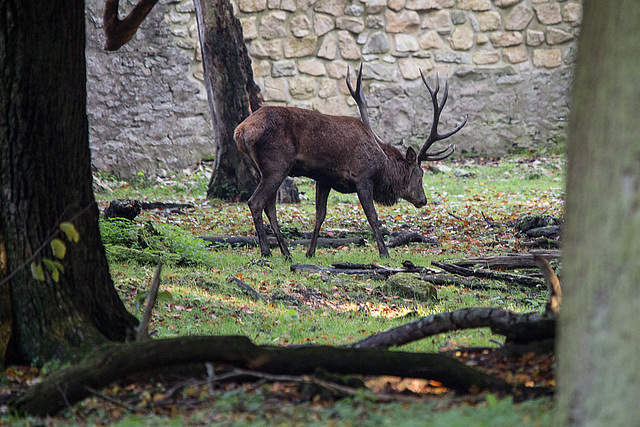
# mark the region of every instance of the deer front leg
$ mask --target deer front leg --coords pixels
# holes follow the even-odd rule
[[[370,185],[361,185],[357,190],[357,194],[368,221],[373,231],[375,240],[378,246],[380,256],[385,257],[389,257],[389,252],[383,239],[376,210],[373,201],[373,192]]]
[[[306,254],[307,257],[313,257],[315,253],[318,238],[320,230],[326,216],[327,202],[331,188],[317,182],[316,183],[316,213],[314,229],[309,247]]]

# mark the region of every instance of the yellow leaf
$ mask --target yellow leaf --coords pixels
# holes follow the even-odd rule
[[[68,222],[62,222],[60,225],[60,229],[64,232],[68,240],[72,242],[77,243],[79,240],[79,234],[75,227],[72,223]]]
[[[61,240],[56,238],[51,241],[50,245],[52,249],[53,253],[56,258],[62,259],[65,257],[66,251],[66,246]]]
[[[55,283],[59,282],[59,271],[56,269],[55,269],[51,272],[51,276]]]
[[[32,275],[33,278],[40,281],[44,281],[45,280],[44,271],[43,273],[42,265],[33,261],[30,266]]]

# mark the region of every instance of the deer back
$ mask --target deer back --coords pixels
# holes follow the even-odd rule
[[[355,192],[355,184],[363,179],[369,179],[378,173],[388,160],[385,152],[370,129],[357,118],[344,116],[330,116],[309,110],[292,107],[265,106],[259,109],[237,127],[234,137],[240,151],[250,157],[262,173],[274,167],[286,168],[289,176],[306,176],[324,183],[341,192]]]

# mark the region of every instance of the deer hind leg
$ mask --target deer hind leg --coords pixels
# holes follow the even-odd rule
[[[373,192],[370,186],[362,186],[357,189],[357,194],[364,212],[373,231],[375,240],[378,246],[380,256],[385,257],[389,257],[389,253],[380,230],[380,225],[373,201]]]
[[[288,249],[287,243],[282,234],[279,226],[276,214],[276,201],[277,191],[272,197],[268,199],[264,210],[270,223],[279,245],[282,253],[287,260],[291,260],[291,255]]]
[[[316,213],[314,229],[309,247],[306,254],[307,257],[312,257],[315,253],[318,238],[320,230],[326,216],[327,202],[331,188],[317,182],[316,183]]]
[[[266,257],[271,255],[270,249],[262,216],[263,211],[267,214],[282,249],[283,243],[280,243],[280,239],[284,240],[277,224],[275,209],[275,199],[278,188],[288,174],[288,168],[283,171],[279,168],[269,168],[267,164],[260,168],[261,176],[260,181],[256,189],[250,198],[248,203],[252,216],[260,246],[261,255]],[[283,250],[284,256],[289,256],[288,251]],[[272,206],[269,204],[273,198]],[[269,206],[270,213],[266,208]],[[287,243],[284,243],[285,248]]]

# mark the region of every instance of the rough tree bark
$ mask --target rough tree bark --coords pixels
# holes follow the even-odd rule
[[[98,211],[93,195],[86,109],[84,1],[53,0],[42,2],[5,1],[0,1],[0,282],[15,270],[14,276],[0,284],[0,362],[40,365],[51,359],[67,359],[96,345],[109,341],[124,341],[127,330],[138,323],[126,310],[114,289],[98,229]],[[44,281],[35,281],[26,262],[57,228],[60,221],[72,220],[80,234],[80,243],[67,245],[67,254],[63,261],[65,270],[57,284],[49,277]],[[48,245],[41,255],[52,257]]]
[[[563,310],[560,317],[557,416],[556,425],[637,425],[640,386],[640,241],[640,84],[640,2],[633,0],[610,2],[583,0],[584,18],[579,44],[568,138],[568,165],[563,282]]]
[[[233,135],[236,126],[264,103],[259,88],[254,82],[251,64],[244,41],[240,22],[233,14],[233,9],[229,0],[194,0],[199,30],[199,36],[202,52],[205,81],[212,117],[216,148],[215,163],[207,194],[208,198],[220,198],[242,200],[247,200],[257,186],[259,179],[255,170],[248,159],[237,150]]]

